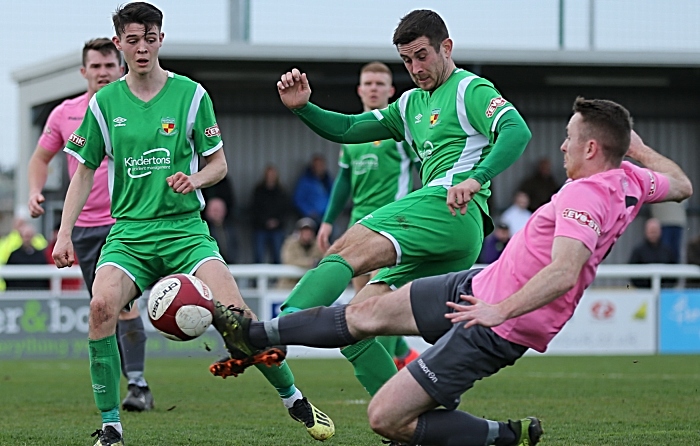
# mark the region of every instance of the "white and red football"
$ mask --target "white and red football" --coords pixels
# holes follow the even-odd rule
[[[214,306],[212,293],[207,285],[199,279],[191,275],[185,274],[175,274],[164,277],[153,286],[148,301],[148,314],[152,325],[167,338],[178,341],[185,341],[193,339],[203,334],[213,321]]]

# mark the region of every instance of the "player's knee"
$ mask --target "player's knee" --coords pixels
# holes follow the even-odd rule
[[[371,429],[376,433],[387,438],[393,438],[396,432],[396,428],[393,422],[382,409],[383,404],[375,398],[370,403],[368,409],[368,418]]]
[[[90,311],[89,320],[91,328],[96,328],[104,326],[106,324],[112,324],[116,325],[116,320],[118,316],[118,313],[104,296],[96,295],[90,300]]]

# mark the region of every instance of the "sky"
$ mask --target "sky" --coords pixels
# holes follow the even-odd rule
[[[354,0],[350,2],[342,0],[249,0],[251,5],[250,22],[250,44],[280,44],[358,46],[390,46],[391,35],[400,17],[414,8],[429,8],[438,11],[446,21],[455,44],[464,47],[503,49],[534,49],[555,50],[559,48],[559,0],[381,0]],[[0,131],[4,136],[0,166],[5,169],[15,167],[18,157],[18,89],[11,75],[13,71],[79,51],[85,41],[98,36],[112,37],[111,14],[122,1],[102,0],[24,0],[20,1],[0,0],[0,97],[7,107],[0,109]],[[564,0],[564,49],[591,49],[590,29],[594,30],[593,49],[625,51],[700,51],[700,0]],[[153,2],[164,12],[165,42],[194,43],[227,42],[229,34],[229,0],[158,0]]]

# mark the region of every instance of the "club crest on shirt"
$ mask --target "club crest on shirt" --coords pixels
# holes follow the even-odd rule
[[[433,109],[431,113],[429,120],[430,124],[430,128],[431,128],[438,124],[439,118],[439,116],[441,109]]]
[[[160,133],[166,136],[172,136],[177,134],[178,130],[176,127],[175,119],[167,117],[161,119],[161,126]]]
[[[594,230],[598,236],[601,236],[601,229],[598,223],[594,221],[592,217],[588,212],[584,211],[580,211],[570,208],[566,208],[561,215],[565,218],[573,219],[574,220],[581,225],[588,227]]]
[[[501,97],[497,97],[499,98],[493,98],[490,102],[488,107],[485,113],[487,117],[487,118],[491,118],[495,113],[498,108],[504,106],[507,102],[506,100]]]

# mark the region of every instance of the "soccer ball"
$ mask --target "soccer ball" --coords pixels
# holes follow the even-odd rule
[[[175,274],[164,277],[152,288],[148,301],[148,315],[154,327],[167,338],[176,341],[184,341],[193,339],[203,334],[213,321],[214,306],[212,293],[207,285],[199,279],[191,275],[185,274]]]

